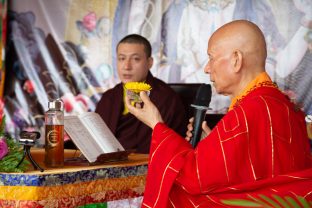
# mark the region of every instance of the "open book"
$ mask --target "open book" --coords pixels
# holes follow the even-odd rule
[[[123,147],[116,138],[99,115],[94,112],[86,112],[79,115],[75,115],[65,116],[64,121],[64,126],[65,130],[70,137],[74,143],[80,150],[87,160],[91,163],[93,163],[102,158],[107,158],[107,156],[118,157],[118,154],[114,154],[120,152],[120,153],[125,152]]]

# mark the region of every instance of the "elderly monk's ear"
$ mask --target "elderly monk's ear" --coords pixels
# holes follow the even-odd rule
[[[232,61],[233,67],[235,72],[239,72],[242,67],[243,61],[243,55],[241,51],[239,50],[235,50],[233,53]]]

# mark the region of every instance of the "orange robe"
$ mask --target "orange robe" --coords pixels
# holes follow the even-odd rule
[[[225,207],[220,200],[236,198],[240,199],[261,194],[268,196],[273,194],[281,196],[292,196],[296,194],[311,200],[312,196],[312,161],[303,112],[295,108],[294,104],[290,102],[288,98],[269,82],[269,84],[261,84],[242,96],[205,139],[198,143],[194,150],[187,141],[164,124],[158,122],[153,131],[146,187],[142,207]]]

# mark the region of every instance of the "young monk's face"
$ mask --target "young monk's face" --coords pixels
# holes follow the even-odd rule
[[[133,82],[140,82],[145,81],[149,70],[152,66],[153,62],[153,58],[147,56],[144,49],[144,45],[142,44],[130,43],[120,43],[117,49],[117,68],[119,77],[122,83]]]

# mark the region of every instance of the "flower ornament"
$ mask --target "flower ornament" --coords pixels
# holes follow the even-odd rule
[[[291,90],[286,90],[282,92],[292,101],[295,101],[297,96],[295,92]]]
[[[103,37],[110,34],[110,19],[107,17],[97,17],[95,12],[90,12],[84,16],[82,20],[77,20],[76,23],[78,30],[81,32],[82,38],[101,37]]]
[[[7,144],[5,140],[5,138],[1,138],[0,141],[0,160],[5,157],[8,153],[8,148]]]
[[[2,99],[0,99],[0,123],[1,125],[4,114],[4,103]]]
[[[95,107],[89,97],[83,94],[74,95],[71,93],[65,93],[61,98],[64,104],[64,108],[66,113],[72,113],[83,112],[91,110]]]
[[[83,17],[82,24],[86,30],[87,29],[90,33],[91,32],[96,28],[97,20],[96,14],[93,12],[91,12],[89,13]]]
[[[67,141],[71,140],[69,136],[65,131],[64,133],[64,141]]]
[[[294,91],[290,90],[287,90],[283,91],[283,92],[288,99],[294,104],[295,110],[301,110],[299,109],[303,110],[303,104],[298,102],[297,101],[297,95]]]
[[[129,82],[125,84],[124,87],[126,90],[126,92],[132,102],[134,102],[141,103],[142,101],[139,94],[140,94],[141,91],[145,91],[149,95],[150,90],[152,89],[150,85],[146,83],[142,82]]]
[[[23,156],[23,150],[19,144],[9,135],[5,133],[5,122],[4,109],[4,105],[3,100],[0,99],[0,172],[23,172],[28,169],[28,165],[31,163],[27,160],[25,160],[17,167],[20,161]]]
[[[7,155],[8,151],[8,147],[6,141],[4,136],[3,138],[3,132],[5,124],[4,119],[4,103],[2,99],[0,99],[0,136],[1,134],[0,143],[0,160],[5,156]]]
[[[30,94],[30,95],[34,93],[34,83],[30,80],[26,80],[23,86],[23,88],[26,92]]]
[[[125,84],[125,88],[128,90],[129,90],[133,91],[137,93],[141,91],[150,91],[152,89],[150,85],[146,83],[142,82],[129,82]]]
[[[74,99],[74,95],[71,93],[65,93],[61,98],[62,102],[63,100],[64,105],[64,109],[66,113],[69,113],[73,111],[74,107],[75,100]]]
[[[0,141],[0,172],[22,172],[26,171],[29,167],[30,162],[27,160],[23,160],[21,164],[17,167],[23,157],[23,150],[19,143],[18,143],[12,138],[8,135],[5,135],[7,136],[1,138]],[[0,133],[3,134],[3,132]]]

